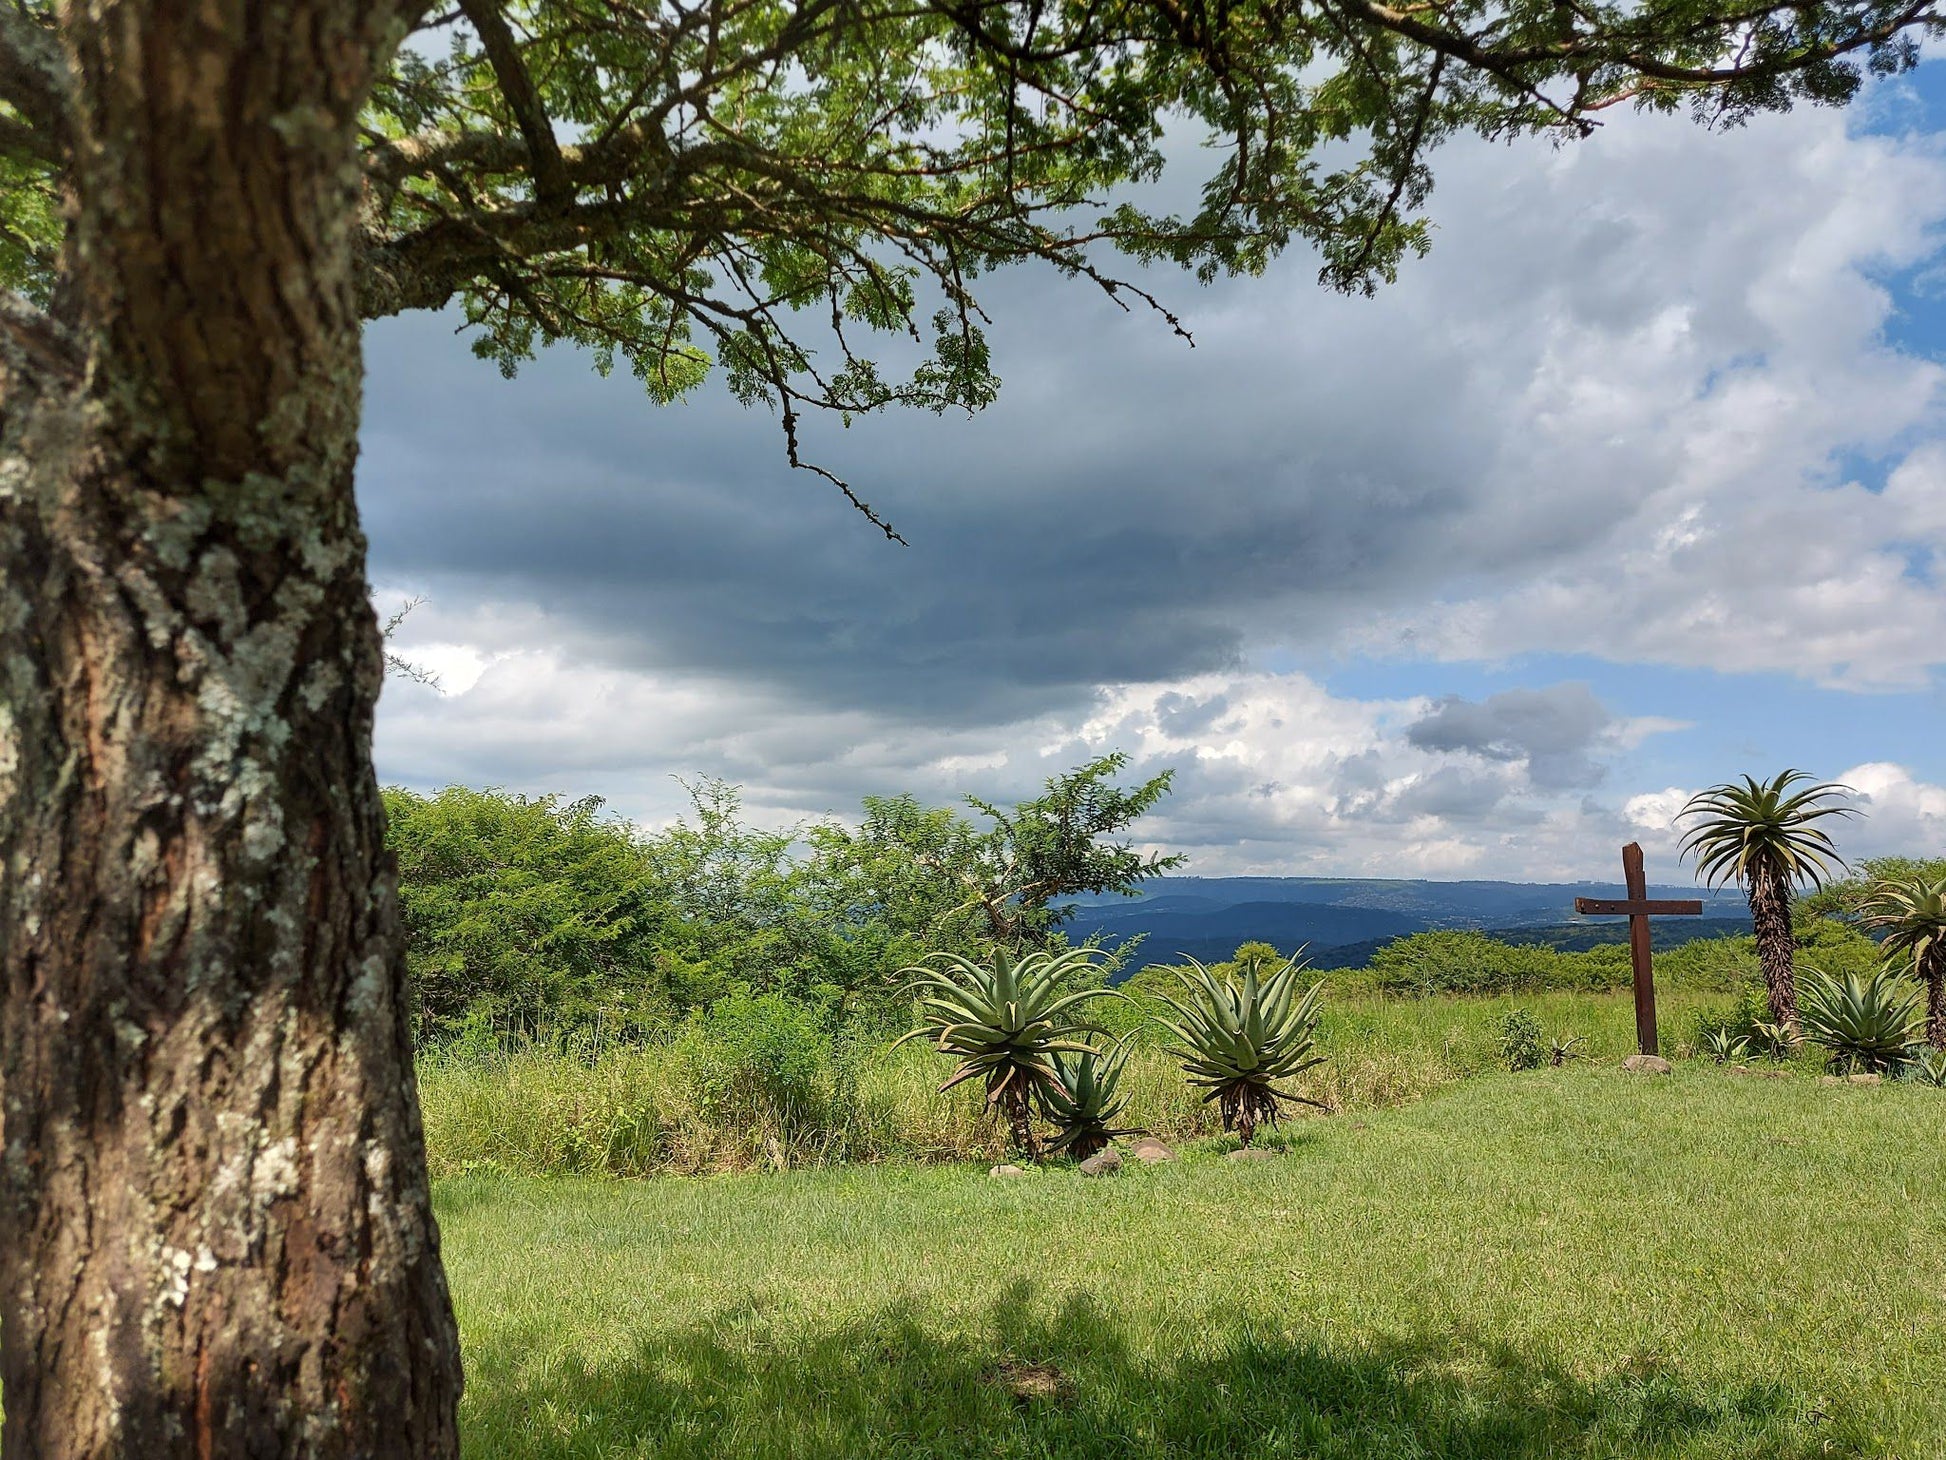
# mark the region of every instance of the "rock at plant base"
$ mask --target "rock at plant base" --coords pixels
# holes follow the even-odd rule
[[[1258,1161],[1279,1159],[1282,1154],[1278,1151],[1254,1147],[1247,1147],[1226,1153],[1226,1159],[1237,1161]]]
[[[1136,1141],[1130,1151],[1134,1159],[1149,1164],[1173,1161],[1177,1159],[1174,1151],[1161,1140],[1151,1137],[1145,1137]]]
[[[1659,1056],[1638,1053],[1627,1057],[1621,1066],[1624,1070],[1633,1073],[1646,1073],[1667,1075],[1673,1073],[1673,1068],[1669,1061]]]
[[[1827,1075],[1819,1077],[1822,1085],[1878,1085],[1882,1083],[1882,1076],[1876,1073],[1855,1073],[1847,1075]]]
[[[1027,1174],[1024,1169],[1016,1165],[1002,1164],[991,1168],[989,1175],[994,1178],[1014,1178],[1023,1177]]]
[[[1113,1147],[1109,1147],[1086,1159],[1079,1163],[1078,1169],[1084,1176],[1095,1177],[1110,1175],[1119,1170],[1122,1164],[1121,1156]]]

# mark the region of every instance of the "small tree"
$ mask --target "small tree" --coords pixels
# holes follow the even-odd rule
[[[1790,900],[1796,885],[1820,886],[1832,868],[1843,865],[1828,834],[1819,823],[1827,818],[1857,814],[1843,799],[1850,789],[1834,783],[1812,783],[1808,773],[1791,768],[1766,782],[1745,775],[1741,783],[1721,783],[1690,798],[1677,819],[1690,822],[1681,844],[1683,855],[1697,857],[1697,875],[1712,887],[1736,880],[1746,891],[1773,1023],[1794,1031],[1798,1026]]]
[[[1933,880],[1918,874],[1902,878],[1885,878],[1874,883],[1857,908],[1865,924],[1883,935],[1883,949],[1888,966],[1903,965],[1926,989],[1927,1004],[1925,1038],[1934,1050],[1946,1050],[1946,875]]]

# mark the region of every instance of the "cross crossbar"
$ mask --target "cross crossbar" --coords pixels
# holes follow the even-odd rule
[[[1704,909],[1701,900],[1602,899],[1578,897],[1575,901],[1575,912],[1584,915],[1618,915],[1639,916],[1662,915],[1701,915]]]
[[[1630,945],[1639,1047],[1644,1054],[1656,1054],[1658,1049],[1649,916],[1701,916],[1703,909],[1702,900],[1648,899],[1642,848],[1635,842],[1623,847],[1626,899],[1576,898],[1575,912],[1585,915],[1624,915],[1630,917]]]

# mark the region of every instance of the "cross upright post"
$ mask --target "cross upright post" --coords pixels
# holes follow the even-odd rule
[[[1659,1054],[1652,961],[1650,915],[1700,916],[1703,910],[1701,900],[1649,900],[1642,851],[1639,843],[1630,843],[1622,849],[1626,899],[1576,898],[1575,911],[1583,915],[1627,915],[1630,920],[1630,945],[1638,1043],[1641,1053],[1651,1055]]]

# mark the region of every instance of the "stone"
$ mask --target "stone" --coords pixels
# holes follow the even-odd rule
[[[1131,1149],[1133,1158],[1146,1164],[1153,1164],[1177,1160],[1176,1154],[1170,1147],[1160,1140],[1152,1137],[1143,1137],[1135,1142]]]
[[[1873,1086],[1882,1084],[1882,1076],[1876,1073],[1856,1073],[1847,1075],[1825,1075],[1820,1077],[1820,1084],[1834,1086],[1847,1084]]]
[[[1622,1067],[1626,1072],[1668,1075],[1673,1073],[1673,1067],[1669,1061],[1659,1056],[1638,1053],[1627,1057],[1623,1062]]]
[[[989,1173],[990,1177],[997,1178],[1016,1178],[1023,1177],[1027,1174],[1024,1169],[1016,1165],[1003,1164],[992,1167]]]
[[[1089,1177],[1098,1177],[1110,1175],[1118,1171],[1123,1163],[1118,1152],[1111,1146],[1080,1162],[1078,1168],[1082,1175]]]
[[[1282,1154],[1278,1151],[1254,1147],[1245,1147],[1227,1153],[1226,1159],[1237,1161],[1258,1161],[1279,1159]]]

